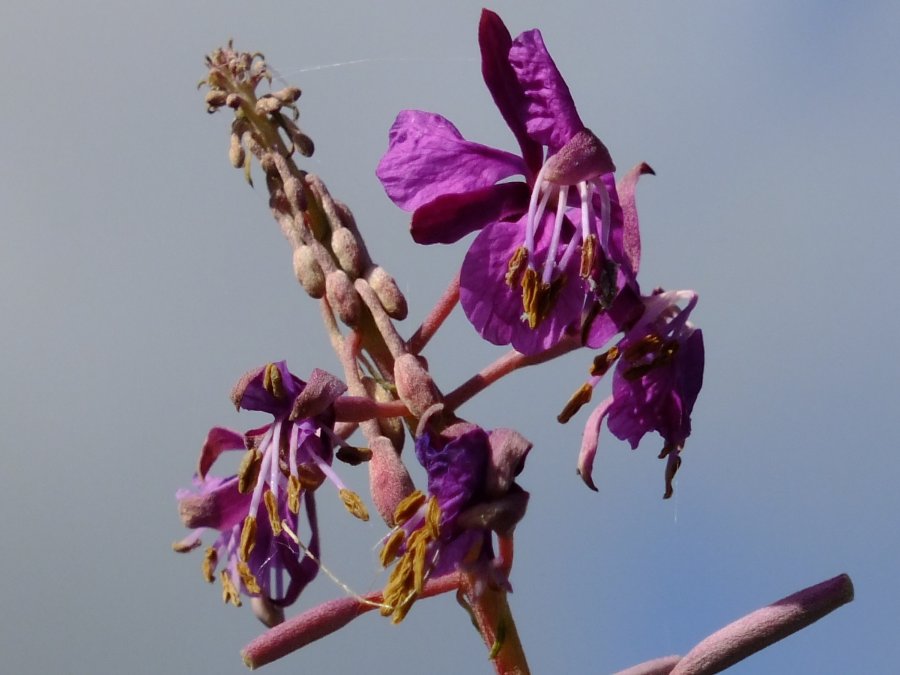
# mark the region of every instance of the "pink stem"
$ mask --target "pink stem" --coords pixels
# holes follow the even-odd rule
[[[459,290],[460,278],[457,274],[429,314],[408,342],[409,353],[419,354],[441,326],[459,301]]]
[[[672,655],[655,659],[641,663],[618,672],[614,675],[669,675],[681,659],[679,655]]]
[[[352,596],[344,597],[326,602],[278,625],[253,640],[240,652],[246,666],[251,669],[261,667],[336,631],[357,617],[374,609],[382,602],[382,592],[376,591],[363,596],[365,603]],[[457,589],[461,583],[457,572],[426,581],[420,598],[429,597]]]
[[[445,409],[451,412],[501,378],[521,368],[545,362],[581,347],[581,343],[577,336],[566,336],[553,347],[542,352],[527,356],[514,350],[507,353],[501,357],[445,396]]]
[[[671,670],[671,675],[705,675],[719,672],[805,627],[810,625],[839,607],[851,601],[854,596],[853,584],[846,573],[802,590],[763,608],[759,609],[728,625],[701,641]]]

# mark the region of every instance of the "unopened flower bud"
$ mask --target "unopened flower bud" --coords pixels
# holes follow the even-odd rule
[[[231,137],[229,152],[229,160],[234,168],[242,168],[246,159],[246,153],[237,134],[232,134]]]
[[[256,113],[260,115],[267,115],[278,111],[283,106],[283,102],[271,95],[265,95],[256,100],[255,109]]]
[[[397,320],[402,320],[406,318],[408,311],[406,299],[393,277],[380,266],[375,266],[367,276],[368,283],[375,293],[388,316]]]
[[[225,91],[215,89],[208,92],[205,97],[205,101],[208,107],[209,113],[226,104],[227,95]]]
[[[290,104],[298,100],[301,94],[301,90],[298,87],[290,86],[274,92],[271,95],[280,101],[284,104]]]
[[[231,108],[236,109],[240,108],[241,104],[243,100],[238,94],[232,93],[227,95],[225,102],[226,105]]]
[[[430,374],[415,355],[409,354],[403,354],[396,359],[394,369],[394,377],[399,397],[414,416],[419,417],[429,408],[440,401],[440,395]]]
[[[332,232],[331,241],[331,247],[341,268],[349,274],[354,279],[359,277],[362,271],[362,260],[361,249],[353,232],[346,228],[340,228]]]
[[[389,439],[383,436],[378,436],[371,444],[372,457],[369,463],[370,491],[376,508],[388,527],[396,526],[394,519],[397,506],[414,491],[414,486],[411,478],[407,470]]]
[[[403,419],[399,417],[387,418],[378,417],[377,422],[382,434],[388,438],[398,453],[402,451],[406,437],[406,432]],[[396,400],[391,392],[371,378],[365,376],[362,380],[367,394],[378,402],[384,403]]]
[[[342,270],[335,270],[326,275],[325,286],[327,299],[344,324],[351,327],[355,326],[358,322],[361,309],[361,301],[348,275]]]
[[[292,121],[282,118],[280,124],[290,138],[296,149],[300,154],[306,157],[312,156],[314,149],[314,144],[311,138],[302,132]]]
[[[293,176],[284,181],[283,186],[284,192],[295,212],[298,213],[306,209],[306,199],[301,181]]]
[[[316,260],[311,247],[302,244],[293,251],[293,268],[297,280],[310,297],[318,299],[324,295],[326,286],[324,273]]]

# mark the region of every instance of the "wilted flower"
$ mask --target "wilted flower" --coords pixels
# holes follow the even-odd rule
[[[194,479],[194,489],[178,492],[180,512],[185,525],[195,530],[175,548],[182,551],[198,547],[203,529],[209,528],[219,532],[214,544],[207,549],[203,565],[204,576],[211,582],[218,564],[223,565],[220,573],[224,600],[240,606],[240,594],[262,599],[262,612],[290,605],[317,573],[319,549],[314,491],[328,478],[337,486],[343,502],[355,516],[365,519],[369,517],[358,495],[347,489],[331,468],[334,442],[341,442],[331,431],[334,421],[333,403],[345,390],[345,385],[323,371],[315,370],[308,384],[291,374],[284,361],[270,364],[246,374],[235,387],[231,395],[237,409],[262,411],[273,415],[273,422],[243,434],[217,427],[211,430],[201,452],[198,471]],[[246,451],[236,476],[221,479],[207,474],[220,453],[231,450]],[[301,500],[309,529],[308,544],[298,544]]]
[[[528,496],[513,480],[521,470],[531,444],[515,431],[504,429],[487,432],[474,425],[459,422],[440,433],[426,430],[416,438],[416,455],[428,475],[428,494],[416,490],[398,505],[393,518],[396,526],[382,546],[381,561],[386,566],[397,560],[383,595],[383,614],[392,616],[394,622],[401,622],[421,592],[428,577],[444,575],[462,568],[471,569],[479,568],[493,583],[506,584],[505,577],[493,579],[495,571],[490,564],[494,557],[490,532],[509,535],[524,514]]]
[[[447,119],[435,114],[412,110],[401,111],[390,132],[390,146],[376,171],[388,195],[401,208],[413,212],[411,230],[418,243],[451,243],[474,231],[482,230],[469,249],[461,270],[460,299],[467,316],[481,335],[495,344],[510,344],[522,353],[533,353],[554,345],[566,331],[579,325],[585,310],[596,302],[607,306],[622,282],[616,271],[622,269],[626,280],[634,277],[623,247],[622,219],[613,173],[616,167],[603,143],[582,123],[566,85],[544,45],[539,30],[526,31],[513,40],[498,15],[484,9],[479,30],[483,77],[500,111],[518,141],[522,157],[467,141]],[[507,181],[518,174],[523,181]]]
[[[634,450],[644,435],[652,430],[658,432],[663,439],[664,445],[659,457],[667,458],[665,499],[673,495],[672,480],[681,462],[680,453],[691,430],[691,412],[702,385],[704,364],[703,334],[687,320],[697,301],[697,295],[691,291],[665,292],[657,289],[651,296],[642,298],[643,311],[639,318],[617,344],[596,357],[591,370],[592,377],[576,394],[560,417],[560,421],[567,421],[579,407],[588,401],[592,390],[607,371],[615,364],[612,394],[593,411],[586,424],[578,465],[578,472],[589,487],[596,489],[591,476],[602,423],[606,420],[610,431],[617,437],[628,442]],[[679,302],[687,302],[684,308],[679,307]]]

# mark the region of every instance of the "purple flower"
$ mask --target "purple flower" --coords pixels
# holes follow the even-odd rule
[[[612,365],[616,363],[611,395],[596,408],[587,421],[578,462],[578,472],[589,487],[596,490],[592,477],[592,470],[602,424],[606,419],[609,430],[619,439],[628,441],[634,450],[647,432],[657,431],[663,439],[664,445],[659,457],[667,459],[665,499],[673,494],[672,480],[681,463],[680,453],[691,430],[691,412],[702,385],[704,362],[704,350],[702,332],[687,321],[697,301],[697,295],[691,291],[664,292],[660,289],[642,299],[643,311],[624,336],[616,345],[595,358],[591,378],[573,398],[574,403],[560,416],[560,421],[566,421],[578,407],[589,400],[591,391]],[[686,302],[685,308],[678,307],[680,302]]]
[[[193,489],[178,492],[179,506],[183,522],[194,531],[174,548],[182,552],[199,546],[201,533],[208,528],[219,533],[213,544],[207,549],[203,565],[204,576],[211,582],[220,563],[224,600],[239,606],[241,593],[260,600],[259,613],[276,622],[281,618],[280,608],[290,605],[318,572],[319,539],[314,491],[328,477],[337,487],[349,511],[366,520],[368,516],[358,496],[347,489],[332,469],[333,445],[341,442],[332,431],[334,420],[333,402],[345,391],[345,385],[324,371],[314,370],[309,384],[292,375],[283,360],[247,373],[234,388],[231,398],[238,409],[267,412],[273,416],[273,422],[242,434],[220,427],[212,428],[202,449]],[[220,454],[232,450],[246,451],[237,474],[227,479],[207,474]],[[309,531],[308,544],[299,544],[301,502]]]
[[[513,480],[521,470],[531,444],[514,430],[498,429],[489,433],[474,425],[460,422],[439,433],[425,431],[416,438],[416,455],[428,475],[428,495],[417,490],[400,502],[394,515],[395,528],[386,539],[381,553],[382,563],[386,566],[399,557],[384,592],[383,615],[392,615],[394,622],[401,622],[421,592],[428,577],[448,574],[461,568],[478,569],[497,583],[506,584],[506,579],[490,565],[494,558],[491,531],[507,537],[524,514],[528,496]]]
[[[468,319],[483,337],[496,344],[510,344],[523,353],[533,353],[554,345],[566,331],[579,327],[585,309],[599,302],[603,308],[623,283],[635,277],[623,243],[623,221],[613,174],[615,167],[604,144],[582,123],[568,89],[536,30],[526,31],[513,40],[498,15],[484,9],[479,29],[483,76],[497,106],[520,146],[521,156],[467,141],[447,119],[435,114],[412,110],[401,111],[391,129],[389,148],[376,171],[388,195],[399,207],[412,212],[412,238],[423,244],[454,242],[479,229],[461,269],[460,298]]]

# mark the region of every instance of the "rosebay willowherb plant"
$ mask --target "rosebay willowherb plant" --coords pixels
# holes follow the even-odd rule
[[[271,423],[242,433],[218,427],[209,431],[191,487],[178,493],[180,515],[191,532],[174,546],[181,553],[198,548],[207,529],[213,538],[202,559],[202,575],[212,583],[218,574],[225,602],[240,606],[245,598],[268,630],[241,652],[248,667],[262,666],[336,630],[372,609],[400,623],[417,600],[454,590],[482,636],[496,673],[527,673],[528,668],[508,602],[516,525],[526,514],[529,494],[517,483],[533,445],[516,429],[485,429],[456,415],[459,407],[505,375],[579,349],[593,350],[588,376],[556,418],[565,424],[588,402],[597,383],[612,369],[612,393],[587,417],[576,469],[593,490],[592,469],[602,426],[635,449],[649,431],[661,436],[666,498],[670,497],[704,376],[703,334],[688,319],[698,303],[695,291],[641,290],[638,278],[641,244],[635,197],[638,178],[654,171],[642,162],[617,179],[614,161],[602,140],[582,123],[567,86],[536,29],[513,38],[497,14],[484,10],[478,32],[484,81],[522,152],[514,154],[466,140],[446,117],[416,110],[401,111],[389,133],[389,144],[376,172],[389,198],[411,215],[411,236],[420,244],[453,243],[476,231],[459,273],[416,331],[406,340],[395,324],[406,318],[407,304],[393,277],[371,259],[350,209],[332,197],[320,178],[300,169],[295,158],[313,154],[313,141],[297,126],[299,88],[259,92],[273,77],[262,55],[237,52],[230,44],[207,57],[207,110],[232,109],[230,160],[250,182],[254,158],[264,174],[272,214],[292,247],[295,278],[319,304],[324,323],[343,368],[343,380],[305,363],[306,382],[290,371],[285,361],[267,363],[241,377],[231,395],[236,408],[271,414]],[[284,613],[322,568],[316,500],[333,498],[328,482],[351,515],[367,521],[369,501],[386,524],[379,560],[390,571],[383,591],[361,596],[350,593],[286,620]],[[706,639],[684,657],[664,657],[630,668],[629,673],[715,673],[814,621],[852,598],[851,580],[843,574],[756,611]],[[512,351],[445,394],[432,379],[422,352],[458,303],[478,335]],[[369,468],[370,501],[346,487],[336,465]],[[427,484],[416,489],[400,454],[408,434],[413,437],[415,456],[426,472]],[[230,450],[243,453],[236,476],[220,477],[212,472],[219,455]]]

